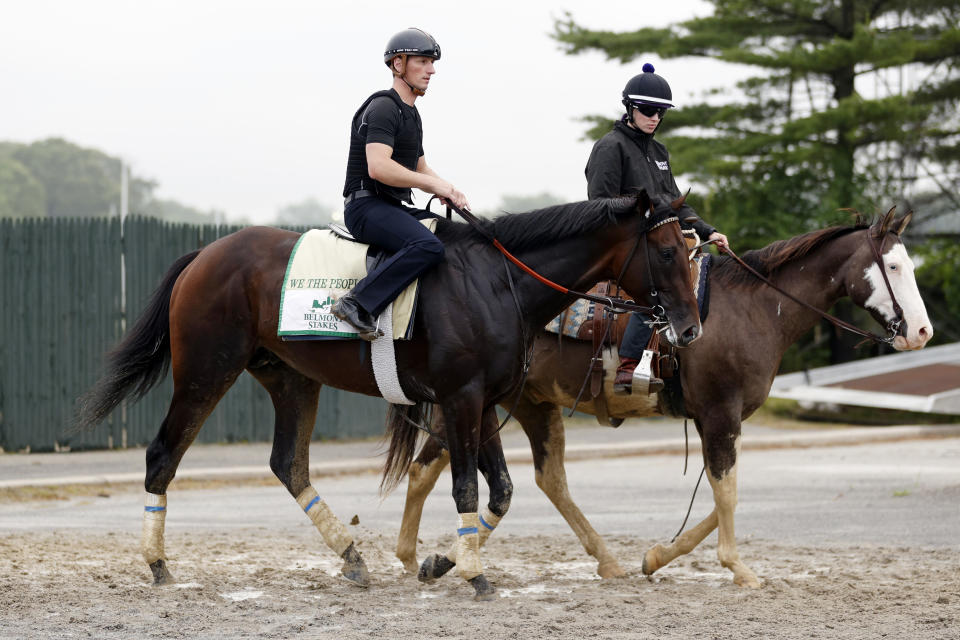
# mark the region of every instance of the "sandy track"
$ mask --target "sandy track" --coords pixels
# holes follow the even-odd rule
[[[379,532],[352,526],[373,575],[371,588],[362,591],[336,576],[338,564],[309,529],[287,533],[268,528],[167,535],[176,587],[153,588],[139,555],[136,535],[81,532],[7,534],[0,545],[0,638],[294,637],[379,638],[418,637],[552,638],[957,638],[960,627],[960,559],[954,550],[862,546],[817,548],[786,546],[763,540],[741,541],[741,553],[765,584],[757,592],[737,588],[716,561],[715,536],[692,554],[648,578],[640,574],[640,553],[655,541],[611,535],[607,542],[630,576],[601,582],[573,535],[493,537],[485,553],[488,577],[497,585],[500,597],[492,603],[472,603],[472,588],[454,575],[427,586],[404,574],[392,554],[395,532]],[[445,549],[449,539],[425,537],[423,551]]]

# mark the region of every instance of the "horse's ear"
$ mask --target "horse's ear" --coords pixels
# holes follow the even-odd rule
[[[651,200],[649,195],[645,188],[641,189],[637,195],[637,209],[639,213],[645,213],[651,211]]]
[[[678,198],[671,202],[671,207],[675,210],[679,210],[684,204],[686,199],[690,192],[689,187],[688,190]]]
[[[884,215],[881,224],[879,232],[878,237],[882,237],[889,231],[895,215],[896,206],[894,206]]]
[[[908,213],[904,215],[901,219],[895,222],[895,227],[893,231],[898,237],[901,236],[907,226],[911,220],[913,215],[913,211],[909,211]]]
[[[696,216],[690,216],[683,219],[683,222],[689,225],[692,225],[699,220]]]

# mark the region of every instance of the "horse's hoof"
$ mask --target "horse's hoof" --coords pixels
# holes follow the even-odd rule
[[[490,601],[496,598],[496,589],[488,581],[483,574],[481,574],[469,580],[470,583],[475,589],[474,601]]]
[[[660,545],[657,546],[647,551],[643,558],[641,569],[642,573],[647,576],[651,575],[662,566],[658,561],[657,549]]]
[[[340,571],[344,577],[360,587],[367,587],[369,584],[369,574],[365,563],[359,553],[355,549],[352,543],[342,555],[344,563]]]
[[[419,569],[418,576],[418,581],[426,583],[431,582],[441,577],[451,570],[456,564],[449,560],[445,555],[435,554],[426,558]]]
[[[160,586],[173,584],[175,581],[172,575],[169,571],[167,567],[164,559],[160,559],[149,565],[154,578],[153,586]]]
[[[599,564],[597,572],[600,577],[604,579],[619,578],[623,577],[626,575],[624,571],[615,560]]]
[[[757,589],[761,588],[761,584],[755,576],[751,574],[752,575],[738,576],[734,576],[734,583],[741,587],[752,589]]]

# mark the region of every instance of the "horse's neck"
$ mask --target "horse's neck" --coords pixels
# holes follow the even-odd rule
[[[604,269],[603,254],[597,251],[595,256],[580,243],[569,241],[551,249],[525,252],[517,257],[539,274],[557,284],[572,290],[585,291],[601,280],[611,276]],[[541,328],[572,301],[571,297],[548,286],[511,265],[511,272],[525,318],[529,321],[531,327]]]
[[[841,270],[844,263],[852,251],[844,248],[853,245],[851,234],[829,242],[814,252],[784,265],[770,278],[773,283],[796,298],[821,311],[826,311],[845,295]],[[769,286],[762,285],[758,295],[771,308],[776,308],[778,320],[775,324],[782,333],[784,350],[817,324],[821,316],[809,309],[802,307]]]

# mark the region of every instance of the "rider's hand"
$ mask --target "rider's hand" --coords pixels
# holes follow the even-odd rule
[[[443,181],[442,186],[435,192],[444,204],[451,203],[462,209],[470,209],[469,203],[465,195],[454,187],[451,183]]]
[[[708,237],[708,241],[714,241],[718,248],[718,249],[722,251],[727,249],[729,245],[727,237],[723,234],[717,231],[715,231]]]

